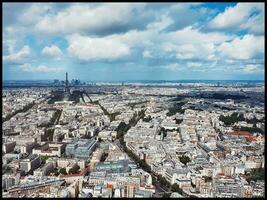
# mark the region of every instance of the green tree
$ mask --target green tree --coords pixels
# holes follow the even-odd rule
[[[238,128],[235,129],[242,131],[246,131],[254,133],[258,133],[257,132],[262,134],[265,132],[263,130],[257,127],[242,127]]]
[[[144,123],[145,122],[148,122],[152,120],[152,118],[149,114],[148,117],[143,118]]]
[[[67,174],[66,169],[67,168],[61,168],[59,171],[60,174],[62,174],[66,175]]]
[[[171,191],[180,193],[181,194],[182,194],[182,190],[177,183],[174,183],[171,187]]]
[[[109,117],[111,122],[114,121],[115,121],[116,116],[122,114],[120,112],[117,112],[109,114]]]
[[[185,165],[192,160],[187,156],[183,155],[184,156],[179,157],[180,162],[181,162]]]
[[[100,159],[100,162],[104,162],[108,156],[108,153],[103,153]]]
[[[203,176],[205,180],[205,182],[211,182],[212,181],[212,177],[207,176]]]
[[[177,124],[178,124],[182,123],[183,119],[175,119],[176,123]]]
[[[127,132],[130,127],[130,126],[125,123],[126,122],[121,122],[117,128],[114,130],[117,131],[117,139],[118,139],[122,138],[125,133]]]
[[[47,156],[41,156],[40,159],[41,157],[41,161],[44,165],[46,162],[46,160],[50,157],[46,155]]]
[[[197,172],[198,171],[203,169],[203,167],[199,166],[197,167],[196,168]]]
[[[247,178],[247,181],[250,182],[251,180],[254,181],[260,180],[264,180],[265,175],[265,171],[264,168],[260,168],[258,169],[253,169],[250,173]]]
[[[243,113],[239,113],[235,112],[231,114],[232,115],[226,116],[220,115],[219,120],[223,122],[225,123],[223,124],[230,126],[228,125],[232,125],[237,122],[241,121],[245,121],[244,115]]]
[[[182,106],[186,104],[186,102],[176,102],[175,104],[171,106],[168,110],[169,110],[167,114],[165,115],[169,116],[176,115],[174,114],[179,113],[184,114],[185,110],[186,109],[182,109]]]
[[[165,179],[162,175],[158,175],[158,179],[160,183],[160,184],[164,185],[168,187],[172,186],[171,185],[166,179],[166,177]]]
[[[161,127],[160,132],[159,134],[163,134],[163,138],[165,138],[167,135],[167,130],[163,127]]]
[[[75,174],[79,172],[80,168],[78,165],[74,165],[69,171],[69,174]]]
[[[170,195],[172,194],[168,193],[164,193],[162,197],[165,198],[170,198]]]
[[[52,168],[54,169],[50,172],[53,173],[56,175],[54,176],[58,176],[60,174],[57,168]]]

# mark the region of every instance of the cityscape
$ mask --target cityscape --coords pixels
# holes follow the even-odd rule
[[[265,95],[264,64],[264,3],[95,3],[3,3],[3,71],[2,94],[2,197],[7,198],[265,198]],[[15,37],[15,28],[22,31],[21,38]],[[184,14],[188,17],[183,21],[179,21]]]

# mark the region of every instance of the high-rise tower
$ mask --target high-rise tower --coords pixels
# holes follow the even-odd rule
[[[66,72],[66,76],[65,87],[65,92],[68,94],[70,94],[69,84],[68,79],[68,72]]]

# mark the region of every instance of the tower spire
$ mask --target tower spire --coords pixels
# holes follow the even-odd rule
[[[65,92],[69,94],[70,93],[68,81],[68,72],[66,72],[66,76],[65,87]]]

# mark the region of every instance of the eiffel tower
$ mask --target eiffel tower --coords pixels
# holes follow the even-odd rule
[[[70,91],[68,79],[68,72],[66,72],[66,76],[65,87],[65,93],[68,95],[70,95]]]

